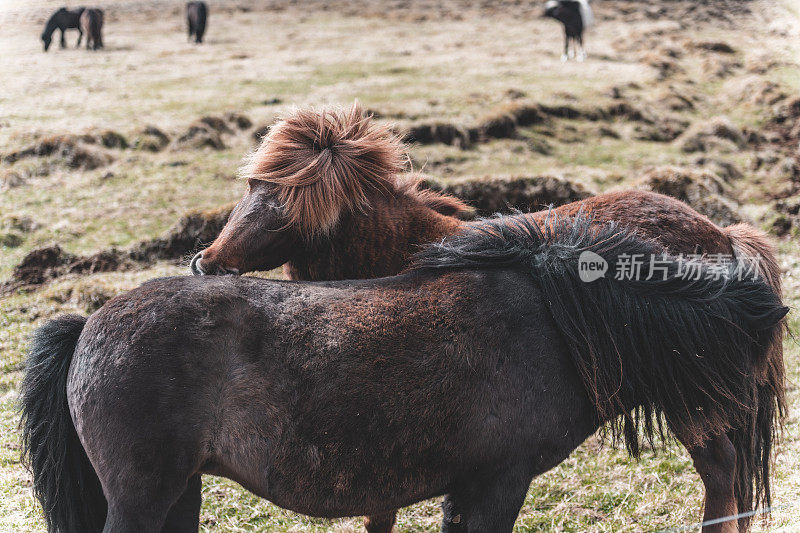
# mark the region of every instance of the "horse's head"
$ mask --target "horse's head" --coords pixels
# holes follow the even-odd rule
[[[44,50],[46,52],[47,52],[49,48],[52,41],[52,33],[50,34],[46,33],[42,33],[41,38],[43,42]]]
[[[354,224],[378,232],[376,211],[381,210],[382,220],[401,226],[403,211],[414,205],[446,215],[455,215],[469,208],[457,199],[429,191],[419,191],[416,186],[418,180],[403,180],[396,178],[403,165],[403,147],[389,128],[374,124],[357,105],[349,110],[297,111],[275,124],[258,149],[251,157],[243,172],[248,179],[248,188],[217,239],[206,249],[193,258],[191,265],[193,274],[232,274],[274,268],[309,253],[323,242],[348,242],[358,238],[351,232]]]
[[[294,112],[275,124],[243,169],[243,173],[248,179],[248,189],[218,238],[192,261],[192,273],[240,273],[277,267],[289,261],[299,239],[311,240],[329,235],[345,210],[363,209],[368,203],[369,190],[389,187],[402,163],[402,151],[399,143],[388,128],[375,126],[356,104],[349,110],[333,109],[321,111],[302,110]]]
[[[228,221],[215,241],[207,248],[195,256],[191,263],[191,270],[196,275],[238,274],[256,270],[267,270],[278,267],[290,260],[300,238],[299,232],[291,225],[274,186],[268,182],[250,178],[248,182],[248,187],[244,195],[231,213]]]

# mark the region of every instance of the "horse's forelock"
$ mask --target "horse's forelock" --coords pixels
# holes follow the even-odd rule
[[[272,127],[260,146],[249,158],[242,172],[245,177],[266,181],[275,185],[289,221],[307,235],[322,234],[332,230],[344,209],[356,210],[368,207],[368,190],[373,189],[392,190],[395,186],[395,176],[402,168],[404,160],[403,145],[389,127],[374,123],[357,103],[349,109],[334,107],[317,110],[297,110],[284,117]]]

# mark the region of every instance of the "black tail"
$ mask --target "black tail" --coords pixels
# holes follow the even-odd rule
[[[103,530],[107,505],[100,483],[78,438],[67,403],[67,378],[76,345],[87,319],[76,315],[67,315],[46,323],[35,332],[26,364],[26,373],[21,386],[21,417],[23,459],[33,474],[33,491],[43,508],[48,529],[52,533],[94,532]]]
[[[654,435],[663,435],[663,420],[681,432],[682,442],[688,446],[700,445],[710,436],[727,433],[737,448],[736,494],[740,512],[746,512],[762,501],[769,502],[770,487],[769,466],[774,430],[779,417],[776,398],[783,394],[782,383],[774,383],[772,389],[761,385],[773,345],[788,309],[782,305],[780,297],[761,277],[755,279],[735,263],[726,267],[686,263],[665,255],[662,247],[612,226],[596,226],[586,215],[567,220],[548,220],[542,229],[526,218],[518,217],[488,221],[482,230],[453,237],[424,251],[417,259],[421,267],[520,266],[531,270],[566,341],[601,421],[614,439],[623,438],[631,455],[638,457],[642,436],[653,445]],[[605,276],[587,282],[592,271],[580,265],[607,265]]]

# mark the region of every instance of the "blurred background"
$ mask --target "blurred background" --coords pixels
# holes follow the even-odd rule
[[[77,48],[78,30],[66,29],[64,49],[57,29],[46,53],[41,33],[63,1],[0,2],[0,531],[44,531],[40,511],[31,495],[29,475],[20,464],[15,405],[28,333],[43,320],[63,312],[91,313],[113,296],[155,276],[188,274],[186,258],[213,239],[246,185],[236,177],[242,158],[254,148],[277,116],[295,106],[360,103],[379,120],[390,123],[409,144],[409,170],[425,173],[427,184],[466,198],[484,215],[516,208],[529,211],[613,189],[639,187],[675,196],[722,225],[747,220],[768,231],[779,243],[787,303],[795,308],[800,298],[800,65],[800,5],[795,1],[594,0],[594,22],[584,33],[585,56],[562,58],[564,29],[558,21],[544,16],[545,2],[529,0],[330,0],[210,1],[202,44],[187,36],[186,4],[178,1],[67,3],[66,8],[97,7],[103,9],[102,48],[86,50],[87,35]],[[695,523],[700,515],[702,486],[684,449],[670,443],[659,455],[647,450],[639,463],[591,438],[558,468],[534,480],[517,524],[518,531],[649,531]],[[361,531],[361,519],[315,520],[281,510],[223,479],[205,478],[202,528],[211,531]],[[800,350],[791,338],[786,345],[793,410],[777,461],[772,524],[755,523],[756,530],[796,531],[800,523],[800,427],[798,423]],[[401,511],[399,531],[438,531],[440,515],[436,500]],[[281,277],[278,271],[258,275]]]

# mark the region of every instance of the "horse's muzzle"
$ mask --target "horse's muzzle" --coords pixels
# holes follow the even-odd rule
[[[234,268],[229,268],[215,264],[208,265],[202,263],[203,256],[203,252],[198,252],[193,258],[190,263],[190,268],[193,275],[239,275],[239,270]]]

